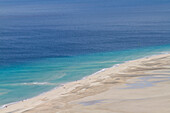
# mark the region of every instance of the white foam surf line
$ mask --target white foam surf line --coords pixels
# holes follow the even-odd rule
[[[160,52],[155,52],[153,53],[162,54],[170,54],[170,51],[164,51]]]
[[[27,82],[29,83],[20,83],[20,85],[55,85],[55,83],[43,82],[29,82],[31,83]]]
[[[170,50],[169,52],[167,51],[163,52],[153,52],[156,53],[152,55],[148,55],[142,58],[148,58],[160,55],[166,55],[170,54]],[[141,57],[140,59],[142,59]],[[133,61],[133,60],[132,59],[132,61]]]
[[[144,57],[139,58],[132,60],[128,60],[123,62],[122,60],[123,63],[118,64],[114,64],[113,66],[108,68],[104,68],[90,75],[86,76],[79,80],[85,79],[90,76],[92,76],[104,71],[107,69],[114,67],[116,67],[124,63],[137,60],[138,59],[147,58],[153,57],[154,56],[163,55],[170,54],[170,52],[165,51],[167,52],[163,53],[165,52],[158,52],[159,54],[148,55]],[[30,99],[35,98],[44,94],[51,91],[58,89],[59,87],[63,87],[65,84],[70,83],[75,81],[71,81],[72,82],[69,82],[58,84],[58,86],[55,86],[57,87],[51,89],[51,90],[44,92],[36,96],[30,98],[15,102],[12,102],[8,104],[3,104],[5,105],[0,106],[0,109],[2,109],[8,106],[19,103],[20,102],[25,101]],[[74,80],[76,81],[78,80]]]
[[[8,84],[3,84],[3,86],[15,86],[28,85],[40,85],[38,86],[45,85],[58,85],[56,83],[42,82],[28,82],[26,83],[22,83]]]
[[[121,64],[126,63],[125,62],[118,64],[114,64],[112,67],[104,68],[90,75],[86,76],[82,78],[83,80],[87,78],[88,77],[93,76],[99,73],[103,72],[108,69],[111,68],[117,67]]]

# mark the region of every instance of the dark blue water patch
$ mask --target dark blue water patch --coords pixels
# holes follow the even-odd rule
[[[99,31],[75,30],[77,31],[71,30],[66,30],[44,29],[35,29],[31,28],[33,29],[26,29],[24,30],[20,29],[14,30],[16,29],[9,30],[5,32],[1,32],[0,35],[1,36],[0,41],[0,64],[2,65],[6,63],[7,64],[11,62],[23,62],[28,60],[32,60],[41,58],[58,57],[72,56],[76,55],[92,53],[97,52],[112,51],[116,51],[135,48],[151,46],[166,44],[170,43],[169,35],[170,35],[169,31],[149,31],[149,32],[145,30],[132,30],[126,31],[122,30],[116,31]]]
[[[151,46],[170,44],[170,38],[169,40],[170,32],[170,14],[170,5],[169,1],[165,0],[119,0],[61,0],[56,0],[42,1],[38,0],[34,1],[30,0],[11,0],[3,1],[5,0],[0,0],[0,10],[0,58],[0,66],[6,65],[10,65],[12,63],[20,63],[47,58],[75,56],[77,55],[101,52],[116,51]]]

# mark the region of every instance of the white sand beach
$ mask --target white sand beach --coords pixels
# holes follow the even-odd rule
[[[78,81],[67,83],[60,87],[36,97],[13,104],[7,106],[1,109],[0,108],[0,113],[170,113],[170,54],[160,54],[162,55],[157,55],[127,62],[104,70],[99,73],[94,74],[83,79]]]

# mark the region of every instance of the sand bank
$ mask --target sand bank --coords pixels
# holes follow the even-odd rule
[[[0,109],[0,113],[61,113],[170,113],[170,54],[162,54],[140,59],[127,62],[104,70],[99,73],[94,74],[83,79],[78,81],[68,83],[58,88],[36,97],[10,105],[6,108]]]

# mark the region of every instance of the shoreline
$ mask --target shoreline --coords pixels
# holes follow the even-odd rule
[[[55,90],[60,87],[61,87],[65,84],[77,81],[85,79],[90,76],[92,76],[106,70],[107,69],[111,68],[116,66],[116,67],[127,62],[134,61],[132,60],[128,60],[126,61],[122,61],[122,63],[116,64],[113,65],[113,66],[106,68],[100,69],[100,70],[96,72],[86,76],[81,79],[69,82],[59,84],[59,85],[45,92],[43,92],[37,95],[23,100],[11,102],[3,105],[0,105],[0,110],[4,108],[6,107],[4,106],[8,106],[19,103],[20,102],[25,101],[30,99],[35,98],[38,96],[40,96],[44,94],[53,90]],[[164,52],[154,52],[156,53],[152,55],[148,55],[137,59],[133,59],[136,60],[146,58],[154,56],[163,55],[170,54],[170,52],[166,51]]]
[[[6,106],[8,106],[19,103],[19,102],[23,102],[23,101],[29,100],[29,99],[36,98],[36,97],[46,94],[47,93],[57,89],[57,88],[62,87],[63,85],[68,84],[68,83],[75,82],[75,81],[79,81],[79,80],[71,81],[71,82],[61,83],[61,84],[59,84],[59,86],[57,86],[51,89],[51,90],[39,94],[38,95],[30,98],[28,98],[23,100],[17,101],[15,102],[8,103],[0,106],[0,110],[6,107]],[[93,75],[97,74],[106,70],[107,69],[117,66],[116,67],[121,64],[116,64],[111,67],[108,68],[104,68],[90,75],[88,75],[82,78],[82,79],[80,79],[80,80],[83,80],[86,79],[87,77],[93,76]],[[125,62],[122,62],[125,63],[133,60],[125,61]],[[163,53],[164,54],[164,53]],[[121,63],[122,64],[122,63]]]
[[[37,96],[33,96],[33,97],[18,101],[5,104],[0,106],[0,109],[2,109],[6,107],[7,106],[8,106],[19,103],[20,102],[22,102],[30,99],[35,98],[49,92],[55,90],[60,87],[61,87],[65,84],[72,83],[70,82],[80,81],[78,80],[74,80],[76,81],[73,81],[65,83],[59,84],[59,86],[57,86],[48,91],[38,94]],[[130,61],[125,61],[122,63],[113,65],[113,66],[106,68],[104,68],[90,75],[88,75],[84,77],[82,79],[79,80],[82,80],[86,79],[86,78],[94,75],[104,71],[107,69],[116,67],[127,62],[132,61],[134,60],[128,60]],[[153,56],[158,56],[156,55],[152,55],[143,57],[142,58],[152,57]],[[170,54],[166,52],[167,53],[164,52],[157,55],[159,55]],[[135,60],[137,60],[136,58]]]
[[[23,104],[26,104],[24,105],[29,106],[28,102],[37,102],[37,103],[32,106],[27,108],[27,107],[20,111],[19,112],[27,111],[28,110],[33,109],[37,106],[43,104],[45,104],[47,102],[57,98],[63,97],[63,95],[64,95],[71,92],[78,87],[79,87],[79,83],[80,84],[86,85],[86,82],[89,82],[90,85],[95,87],[100,86],[100,82],[95,82],[94,84],[94,81],[102,79],[103,80],[105,80],[109,82],[108,78],[110,77],[108,76],[104,76],[102,75],[106,75],[110,72],[108,71],[115,71],[111,73],[113,74],[117,74],[115,73],[123,74],[124,69],[125,71],[127,66],[132,64],[132,65],[136,64],[136,65],[140,63],[138,62],[147,61],[149,59],[159,58],[163,58],[169,56],[170,56],[170,54],[169,53],[165,53],[163,54],[147,56],[139,59],[134,60],[126,61],[120,64],[116,64],[109,68],[105,68],[98,71],[88,76],[84,77],[80,80],[75,81],[62,84],[54,88],[49,91],[42,93],[41,94],[34,97],[19,101],[20,102],[15,102],[3,105],[3,106],[5,106],[0,108],[0,113],[2,109],[3,110],[5,110],[4,113],[8,108],[10,112],[12,110],[17,106],[18,108],[22,108]],[[120,80],[120,84],[125,84],[127,79],[132,79],[134,78],[130,77],[125,80]],[[59,94],[54,97],[49,97],[53,95],[54,96],[56,92],[60,92]],[[46,98],[48,97],[47,101],[42,101],[42,99]],[[108,85],[108,87],[111,87],[113,85]],[[99,93],[103,92],[104,91],[99,91]],[[67,91],[64,90],[67,88]],[[5,105],[6,106],[8,107],[6,109]],[[115,77],[117,76],[112,76]],[[134,77],[137,78],[139,77]],[[12,107],[11,109],[9,108]],[[64,92],[61,92],[62,91]],[[38,99],[38,102],[37,101]],[[2,112],[3,113],[3,111]]]

